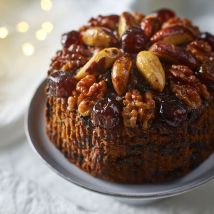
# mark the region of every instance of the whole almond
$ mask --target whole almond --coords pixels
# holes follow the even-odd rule
[[[136,64],[139,71],[142,75],[149,83],[152,87],[154,89],[158,91],[162,92],[165,86],[165,73],[161,63],[159,59],[155,54],[150,51],[142,51],[138,53],[136,61]]]
[[[113,86],[118,95],[120,96],[125,92],[128,82],[131,71],[132,66],[132,62],[130,58],[126,56],[123,56],[119,58],[114,62],[112,69],[112,73],[111,74]]]
[[[118,42],[115,36],[107,29],[100,27],[90,27],[81,33],[83,42],[87,45],[91,46],[102,47],[107,47],[112,46]]]
[[[79,80],[89,74],[93,74],[96,75],[104,71],[112,66],[116,59],[120,56],[121,56],[121,51],[117,48],[105,48],[98,52],[79,70],[75,76],[76,79]]]

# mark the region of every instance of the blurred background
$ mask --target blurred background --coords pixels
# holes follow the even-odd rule
[[[108,198],[92,193],[70,184],[63,180],[53,173],[37,158],[29,147],[25,138],[23,121],[25,112],[31,97],[36,88],[45,77],[51,58],[60,47],[60,38],[62,33],[77,28],[86,22],[90,17],[94,17],[100,14],[107,14],[120,13],[125,10],[139,11],[146,14],[159,8],[165,7],[174,9],[179,16],[183,16],[189,18],[204,31],[209,31],[214,33],[214,0],[109,0],[0,0],[0,213],[85,213],[89,212],[96,213],[108,213],[111,206],[112,213],[118,213],[118,211],[126,213],[149,213],[179,213],[176,209],[183,207],[185,213],[205,213],[211,213],[214,207],[212,203],[212,198],[214,197],[213,184],[210,183],[199,190],[154,206],[143,208],[128,207],[120,204]],[[197,197],[197,195],[204,195],[207,197]]]

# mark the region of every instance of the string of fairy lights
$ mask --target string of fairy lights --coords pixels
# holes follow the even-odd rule
[[[49,21],[44,21],[41,25],[39,29],[34,32],[35,36],[36,39],[40,41],[44,41],[48,35],[53,29],[53,24]],[[31,26],[30,25],[27,21],[21,21],[16,24],[16,26],[14,26],[16,31],[21,34],[24,34],[28,32]],[[30,56],[34,54],[35,49],[34,45],[30,42],[26,42],[21,45],[22,50],[22,53],[26,56]],[[40,0],[40,6],[43,11],[50,11],[52,8],[53,4],[52,0]],[[11,32],[7,26],[0,26],[0,40],[2,40],[7,39]]]

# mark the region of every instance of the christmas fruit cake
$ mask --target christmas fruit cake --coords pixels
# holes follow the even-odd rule
[[[47,96],[46,111],[46,128],[49,139],[69,161],[84,171],[98,178],[119,183],[139,184],[146,183],[157,183],[171,181],[185,175],[195,168],[211,155],[214,150],[214,103],[213,99],[214,89],[214,36],[208,32],[203,32],[188,19],[177,17],[175,13],[168,9],[162,9],[146,15],[140,13],[124,12],[120,15],[99,16],[89,20],[87,24],[76,31],[71,31],[62,35],[62,47],[52,59],[48,73],[46,92]]]

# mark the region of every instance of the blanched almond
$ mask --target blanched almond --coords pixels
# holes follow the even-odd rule
[[[136,63],[137,67],[139,71],[142,75],[149,83],[152,87],[154,89],[161,92],[164,89],[165,85],[165,73],[163,69],[162,65],[159,59],[155,54],[150,51],[142,51],[138,53]]]

